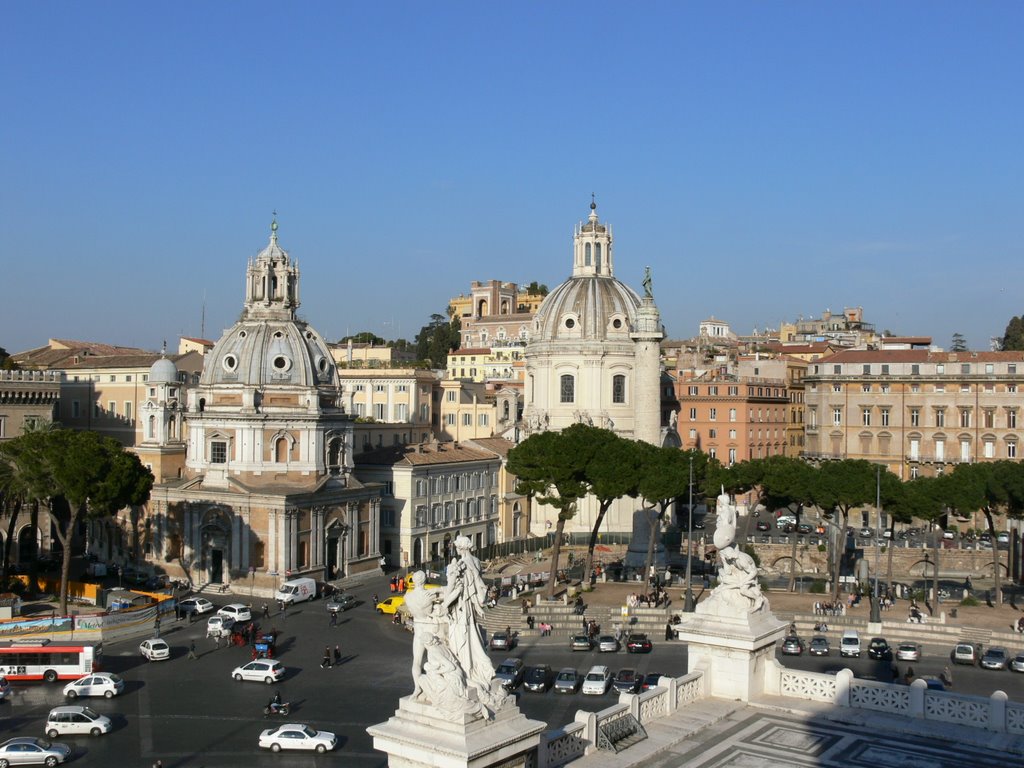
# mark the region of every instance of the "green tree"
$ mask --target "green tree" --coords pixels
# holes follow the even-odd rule
[[[548,431],[534,434],[510,450],[508,456],[508,469],[517,479],[516,488],[517,492],[531,497],[539,503],[550,505],[558,511],[552,554],[552,561],[546,593],[549,598],[553,596],[557,577],[559,558],[565,523],[575,516],[578,500],[586,495],[588,488],[583,465],[572,453],[572,444],[559,432]]]
[[[882,496],[882,508],[888,515],[889,544],[887,548],[887,570],[886,583],[891,585],[893,577],[893,565],[894,543],[896,539],[895,528],[896,523],[909,524],[915,519],[929,519],[935,508],[929,484],[921,481],[928,478],[921,478],[904,483],[892,472],[885,470],[881,476]]]
[[[950,348],[950,352],[962,352],[967,351],[968,348],[966,340],[962,334],[955,332],[952,336]]]
[[[1024,350],[1024,316],[1016,316],[1011,318],[1007,325],[1002,338],[1001,349],[1005,351],[1019,351]]]
[[[759,491],[759,502],[770,510],[786,508],[793,511],[799,526],[804,504],[813,504],[816,470],[802,460],[781,455],[777,455],[747,462],[748,466],[744,471],[749,481],[756,479],[756,486]],[[789,591],[796,591],[797,537],[793,535],[791,545]]]
[[[350,340],[355,343],[371,344],[377,346],[383,346],[387,344],[385,339],[369,331],[363,331],[356,334],[343,337],[339,340],[339,344],[345,344]]]
[[[548,287],[544,284],[540,284],[536,281],[532,281],[526,288],[526,293],[530,295],[537,295],[546,296],[549,292]]]
[[[812,491],[814,502],[823,510],[837,510],[840,515],[839,547],[834,554],[832,596],[833,601],[838,600],[840,571],[850,511],[853,507],[873,503],[876,493],[876,465],[864,460],[855,460],[847,459],[823,464],[815,475],[816,480]]]
[[[422,360],[429,361],[432,367],[439,368],[446,367],[447,357],[450,352],[459,348],[461,336],[461,320],[457,316],[450,321],[442,314],[433,314],[429,323],[422,328],[416,337],[416,344],[417,356]]]

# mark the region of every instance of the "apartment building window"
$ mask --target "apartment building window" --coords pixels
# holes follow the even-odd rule
[[[937,393],[943,393],[945,392],[945,388],[944,384],[936,384],[934,388],[934,392]]]
[[[708,449],[708,456],[713,459],[718,457],[717,456],[717,450],[713,447]]]
[[[458,522],[464,519],[465,514],[465,504],[464,500],[456,500],[455,513],[455,521]]]
[[[116,382],[116,375],[109,375],[109,382]]]
[[[842,388],[841,384],[837,383],[834,383],[832,389],[833,393],[840,393],[842,392]]]
[[[990,441],[985,441],[983,449],[984,453],[984,457],[990,459],[995,457],[995,445],[994,441],[988,440]]]
[[[446,398],[447,402],[456,402],[457,398],[457,392],[454,390],[449,390],[446,394]]]
[[[729,438],[732,439],[736,439],[737,435],[737,430],[733,429],[729,429]]]
[[[708,390],[708,394],[711,396],[717,396],[718,394],[718,386],[709,386]]]
[[[563,374],[560,378],[560,403],[574,403],[574,377],[570,374]]]
[[[403,422],[408,421],[409,408],[407,403],[400,403],[395,406],[396,421]]]
[[[939,439],[935,443],[935,458],[937,462],[941,462],[945,461],[944,450],[944,440]]]
[[[728,460],[730,465],[735,464],[737,459],[737,448],[728,448]]]
[[[864,364],[862,367],[862,374],[865,375],[870,375],[871,373],[871,368],[870,364]]]
[[[1007,427],[1011,429],[1017,429],[1017,413],[1016,409],[1007,409]]]
[[[961,440],[960,447],[960,460],[963,462],[969,462],[971,457],[970,456],[970,440]]]
[[[737,408],[729,408],[729,421],[734,423],[737,419]]]
[[[869,383],[865,383],[863,384],[862,385],[862,392],[867,393],[871,392],[871,386]]]
[[[428,485],[426,480],[422,479],[417,479],[415,482],[415,490],[416,496],[423,496],[427,494],[428,490]]]
[[[842,424],[842,407],[834,407],[833,410],[833,425],[838,426]]]
[[[71,402],[72,418],[76,419],[80,417],[80,402],[76,400]]]
[[[717,431],[715,428],[711,428],[710,430],[709,428],[709,439],[717,439]]]
[[[890,367],[888,364],[885,364],[881,365],[881,374],[884,375],[889,375],[890,373]]]
[[[374,416],[376,420],[381,421],[386,421],[386,409],[387,407],[385,403],[374,403]]]
[[[920,476],[919,467],[916,465],[910,467],[910,479],[916,479]]]
[[[919,459],[920,449],[920,442],[919,438],[910,438],[910,458],[912,461],[916,461]]]
[[[427,523],[427,509],[425,505],[417,505],[415,512],[415,525],[418,527],[424,527]]]
[[[871,426],[871,407],[862,408],[862,426]]]
[[[698,387],[696,386],[692,386],[692,385],[688,387],[688,395],[691,396],[697,396],[698,394]]]
[[[612,382],[612,402],[619,404],[625,403],[625,384],[626,382],[625,375],[620,374],[613,376]]]
[[[914,393],[920,393],[920,384],[915,383],[911,385],[911,392]]]
[[[440,503],[432,504],[431,511],[431,521],[434,526],[439,525],[441,522],[442,508]]]
[[[915,376],[920,375],[920,365],[918,364],[912,364],[911,367],[911,375]]]
[[[961,375],[970,375],[971,371],[971,367],[969,363],[961,364]]]
[[[944,364],[937,364],[936,367],[936,374],[940,375],[944,375],[945,371],[944,370]]]
[[[960,409],[959,417],[960,415],[960,428],[970,428],[971,424],[971,410],[967,408]]]
[[[395,510],[388,508],[381,508],[381,520],[382,526],[386,527],[393,528],[395,524]]]
[[[940,408],[935,410],[935,427],[945,427],[945,409]]]
[[[132,417],[132,401],[124,401],[124,406],[123,410],[124,418],[130,420]]]
[[[738,386],[729,386],[728,389],[728,395],[733,397],[738,396]]]
[[[435,476],[430,479],[432,493],[436,493],[435,494],[443,492],[444,486],[444,479],[440,476]]]
[[[717,408],[710,408],[709,411],[709,420],[714,421],[717,419]]]
[[[985,366],[985,373],[988,374],[993,374],[994,372],[994,365],[991,363],[986,363]]]
[[[890,385],[886,383],[880,385],[880,389],[881,393],[886,394],[890,393]]]
[[[970,384],[964,383],[962,383],[960,387],[960,391],[963,393],[968,393],[971,391]]]
[[[817,427],[817,407],[809,407],[808,410],[808,425],[813,428]]]
[[[881,426],[886,427],[890,426],[890,408],[880,408],[881,422]]]
[[[374,384],[374,392],[378,393],[382,393],[386,392],[386,384]]]
[[[214,464],[225,464],[227,460],[227,443],[224,441],[212,441],[210,445],[210,461]]]
[[[697,408],[693,407],[689,409],[689,417],[690,421],[697,421]]]
[[[462,425],[467,427],[472,426],[472,413],[464,413],[462,420]]]
[[[689,430],[689,438],[694,441],[697,437],[697,431],[694,427]]]
[[[1007,369],[1007,373],[1011,375],[1015,375],[1017,372],[1017,368],[1016,364],[1008,364]]]
[[[1011,459],[1015,459],[1017,456],[1017,442],[1011,441],[1007,443],[1007,458]]]
[[[409,388],[408,384],[398,384],[395,388],[395,392],[408,392]]]
[[[359,416],[365,416],[365,403],[353,403],[353,411],[354,415]]]
[[[994,409],[985,409],[983,412],[983,426],[986,428],[994,428],[995,422],[995,414]]]
[[[1016,393],[1017,391],[1017,385],[1015,384],[1011,384],[1007,385],[1007,392],[1010,393]]]
[[[842,371],[841,369],[841,365],[837,364],[836,364],[834,365],[833,366],[833,374],[836,375],[840,375]]]
[[[456,423],[456,413],[447,413],[445,421],[448,426],[454,426]]]
[[[487,427],[489,422],[489,414],[483,413],[478,415],[478,426],[483,427]]]

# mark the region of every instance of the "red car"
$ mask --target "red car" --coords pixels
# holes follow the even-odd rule
[[[652,643],[645,634],[633,634],[628,637],[626,643],[627,652],[632,653],[649,653],[652,649]]]

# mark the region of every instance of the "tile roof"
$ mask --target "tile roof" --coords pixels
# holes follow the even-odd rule
[[[498,458],[497,452],[480,448],[466,447],[464,443],[450,442],[426,443],[412,445],[403,445],[391,446],[358,454],[355,458],[356,465],[414,465],[447,464],[452,463],[491,460]]]
[[[1024,360],[1024,351],[937,352],[924,349],[884,349],[882,350],[843,350],[817,361],[821,363],[915,362],[936,363],[1005,362],[1015,362]]]

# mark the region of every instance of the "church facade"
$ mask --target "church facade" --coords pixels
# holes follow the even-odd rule
[[[654,302],[649,270],[645,275],[643,297],[615,277],[612,229],[609,224],[600,222],[593,202],[588,220],[577,225],[573,234],[572,275],[545,298],[534,318],[526,353],[524,436],[541,431],[563,429],[576,422],[609,429],[626,438],[663,445],[666,431],[662,426],[660,342],[664,335],[659,312]],[[610,531],[631,531],[636,500],[622,499],[610,509],[603,529]],[[566,532],[589,532],[599,510],[595,499],[587,498],[580,502],[575,519],[566,525]],[[531,521],[531,532],[539,536],[551,530],[556,519],[554,509],[539,506]]]
[[[325,581],[378,567],[380,534],[380,485],[360,483],[352,474],[354,416],[341,387],[336,364],[323,337],[295,314],[300,302],[299,265],[278,245],[275,221],[268,246],[247,265],[244,308],[240,320],[223,334],[208,354],[199,384],[188,391],[186,404],[170,393],[176,378],[172,371],[155,371],[172,363],[158,360],[150,379],[149,398],[139,412],[147,426],[140,454],[157,476],[140,534],[148,560],[168,573],[189,578],[195,585],[243,583],[256,593],[267,594],[288,577],[305,574]]]

